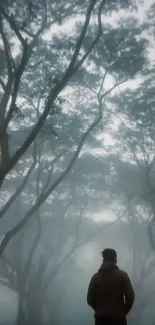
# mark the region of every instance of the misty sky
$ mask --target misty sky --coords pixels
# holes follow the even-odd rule
[[[88,244],[83,249],[78,251],[77,254],[76,265],[78,270],[82,270],[84,272],[85,276],[83,281],[85,281],[85,289],[87,286],[86,282],[90,278],[91,272],[95,271],[97,265],[99,265],[101,258],[99,254],[94,258],[95,251],[97,255],[97,252],[100,246],[94,242],[92,246]],[[7,288],[1,287],[0,296],[0,321],[1,319],[0,325],[7,324],[13,324],[15,321],[17,305],[17,295]],[[93,213],[90,217],[100,225],[101,220],[110,222],[114,221],[117,217],[114,212],[110,212],[103,207],[103,210]],[[105,146],[109,146],[113,144],[113,139],[111,135],[105,132],[98,135],[99,140],[103,139]],[[149,0],[145,0],[143,7],[139,9],[138,15],[141,20],[145,16],[145,12],[154,1]],[[59,27],[59,31],[62,31],[67,33],[72,30],[75,24],[75,20],[71,20],[67,22],[63,26]],[[121,252],[119,261],[123,264],[123,260],[125,265],[128,257],[126,253],[127,249],[125,247],[124,252],[124,256]],[[52,32],[48,31],[44,36],[45,39],[50,39],[53,33],[57,32],[58,28],[53,29],[52,26]],[[135,81],[135,84],[133,81],[128,83],[128,87],[130,84],[132,88],[137,86],[138,81]],[[109,78],[105,87],[110,88],[112,80]],[[107,236],[105,243],[108,245],[112,241],[111,238]],[[75,286],[76,289],[80,291],[83,284]],[[118,249],[122,248],[121,247],[120,243],[122,239],[120,236],[118,245]],[[70,301],[70,291],[67,291],[66,295],[68,295],[68,301]],[[17,48],[15,48],[14,54],[15,56],[18,52]],[[113,238],[113,243],[115,242],[116,238]],[[127,87],[125,85],[121,87]],[[76,293],[80,295],[80,292]],[[100,151],[100,156],[102,153]],[[124,234],[121,235],[124,236]]]

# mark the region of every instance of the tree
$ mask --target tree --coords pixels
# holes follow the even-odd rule
[[[115,29],[112,24],[102,23],[101,16],[103,9],[105,14],[130,4],[123,1],[116,3],[106,4],[105,1],[85,3],[88,7],[81,5],[81,1],[77,1],[75,7],[70,1],[64,11],[64,3],[58,4],[54,1],[51,8],[50,1],[45,4],[39,3],[34,7],[31,2],[21,14],[18,9],[18,1],[13,5],[9,2],[0,6],[1,18],[1,34],[6,60],[6,68],[1,83],[2,89],[1,110],[2,114],[0,135],[1,141],[1,186],[12,170],[18,171],[21,158],[28,159],[34,146],[33,160],[22,183],[7,203],[3,207],[1,213],[1,219],[12,203],[20,194],[27,182],[38,161],[35,151],[35,142],[44,130],[50,127],[50,141],[55,142],[54,138],[57,134],[53,126],[53,121],[57,113],[60,127],[62,130],[63,114],[58,113],[58,109],[65,106],[68,95],[67,91],[72,88],[74,99],[77,91],[87,94],[93,108],[88,111],[89,105],[86,100],[80,108],[86,107],[85,116],[80,130],[86,130],[78,134],[81,138],[77,146],[77,133],[72,140],[73,150],[71,153],[71,159],[53,183],[49,182],[43,189],[37,200],[27,212],[18,224],[6,233],[0,245],[0,253],[2,254],[6,246],[13,236],[25,226],[35,212],[44,202],[70,171],[80,153],[86,139],[101,120],[104,110],[103,99],[120,84],[131,78],[140,70],[145,62],[144,50],[146,43],[144,39],[136,40],[141,33],[137,21],[132,19],[125,21],[122,27],[120,22]],[[77,24],[76,29],[71,38],[67,38],[60,35],[54,35],[52,41],[45,41],[41,36],[51,25],[51,14],[55,16],[52,22],[56,22],[67,17],[74,16],[77,7],[80,14],[86,12],[86,16],[82,27]],[[15,152],[12,148],[11,157],[8,149],[10,128],[14,126],[22,134],[23,127],[29,124],[26,137]],[[19,45],[19,53],[14,59],[11,44],[14,35]],[[113,76],[113,86],[104,91],[104,83],[108,76]],[[60,154],[55,155],[50,162],[50,170],[63,154],[61,150]],[[93,15],[98,18],[97,25],[93,19]],[[130,35],[128,35],[128,29],[133,25]],[[29,12],[30,18],[29,23],[26,18]],[[44,17],[41,25],[38,26],[42,17]],[[20,127],[16,126],[20,120]],[[113,38],[113,46],[110,45]],[[89,66],[93,66],[91,72]],[[136,56],[138,59],[135,65]],[[91,119],[88,125],[88,118]],[[61,149],[55,146],[54,149]],[[5,80],[7,72],[7,82]]]
[[[148,77],[147,76],[135,90],[129,90],[124,93],[119,101],[119,110],[118,115],[120,119],[120,124],[119,128],[121,137],[122,157],[126,157],[129,162],[130,158],[131,169],[131,173],[134,173],[134,182],[132,185],[129,181],[130,194],[133,198],[137,196],[137,204],[150,206],[152,210],[152,220],[148,226],[150,240],[152,248],[154,249],[153,229],[154,221],[154,148],[155,144],[154,131],[154,68],[152,68]],[[124,111],[122,115],[122,106]],[[137,177],[137,184],[135,188],[136,181]]]
[[[102,227],[90,226],[95,229],[90,231],[88,228],[90,221],[84,225],[83,218],[87,205],[87,201],[85,203],[75,219],[71,218],[72,210],[69,212],[70,205],[66,207],[62,206],[61,227],[57,209],[55,209],[55,216],[47,222],[44,215],[40,219],[39,210],[38,213],[37,222],[38,226],[35,233],[31,230],[32,226],[25,230],[25,229],[15,237],[11,245],[8,246],[6,251],[2,258],[0,271],[2,283],[18,293],[18,301],[17,324],[27,324],[44,323],[44,310],[48,313],[51,311],[47,307],[49,303],[48,300],[54,298],[50,290],[51,286],[53,291],[53,282],[59,270],[63,272],[63,265],[72,257],[76,250],[77,250],[98,235],[106,225],[103,223]],[[85,238],[81,240],[80,235],[82,227],[85,229]]]
[[[75,67],[77,60],[89,23],[96,1],[92,1],[88,9],[82,31],[76,45],[72,58],[68,67],[60,81],[56,83],[53,91],[53,85],[52,85],[46,101],[45,107],[35,126],[20,149],[10,158],[8,150],[8,144],[6,130],[15,113],[18,108],[16,103],[21,80],[22,77],[31,55],[37,40],[45,28],[47,20],[47,3],[44,3],[45,7],[42,24],[35,35],[30,42],[22,35],[19,27],[18,26],[19,22],[16,22],[13,14],[9,15],[6,10],[5,6],[1,6],[1,35],[3,42],[5,54],[7,59],[8,79],[7,84],[3,89],[4,94],[3,94],[1,102],[1,150],[1,174],[0,178],[2,184],[6,176],[33,142],[40,130],[49,114],[55,100],[70,78],[77,70],[87,57],[90,51],[85,54],[78,63],[78,66]],[[14,32],[20,42],[22,49],[21,61],[16,68],[15,63],[12,57],[6,35],[4,29],[4,18],[10,26],[12,34]],[[104,2],[102,1],[98,14],[99,22],[99,28],[97,37],[92,45],[92,49],[100,37],[101,31],[101,25],[100,20],[101,12]],[[7,105],[11,95],[11,102],[8,111],[6,116]],[[40,8],[38,8],[38,13],[40,16]],[[4,146],[5,148],[8,151],[4,151]],[[15,6],[14,10],[18,10]],[[30,21],[30,29],[31,27],[31,19]],[[31,10],[33,8],[31,3]],[[3,145],[5,140],[5,146]],[[27,10],[29,10],[28,6]]]
[[[111,101],[112,105],[114,105],[114,114],[116,114],[118,121],[117,133],[111,128],[110,132],[115,136],[115,149],[113,146],[113,154],[115,151],[115,157],[112,157],[112,162],[116,173],[115,186],[119,186],[121,189],[121,194],[124,190],[125,195],[136,201],[138,208],[145,208],[147,212],[146,214],[148,218],[148,233],[150,240],[151,247],[155,250],[154,231],[154,210],[154,165],[155,161],[154,152],[155,143],[154,124],[155,120],[154,109],[154,74],[155,76],[154,62],[152,58],[151,47],[154,46],[154,14],[155,7],[153,3],[146,14],[146,19],[142,24],[143,30],[151,36],[149,46],[147,51],[148,59],[148,67],[144,69],[143,77],[138,80],[137,84],[133,89],[129,87],[123,91],[121,97],[116,94]]]

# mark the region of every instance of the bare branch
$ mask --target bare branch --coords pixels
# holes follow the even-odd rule
[[[16,190],[11,197],[0,211],[0,219],[1,219],[10,207],[12,204],[17,198],[26,185],[29,178],[33,170],[36,165],[37,160],[36,157],[35,143],[34,146],[33,160],[32,164],[28,170],[27,173],[24,178],[23,182],[21,184]]]
[[[9,163],[10,159],[9,144],[9,137],[7,132],[6,132],[3,137],[1,141],[0,142],[1,155],[0,168],[2,171]]]
[[[86,201],[82,208],[78,217],[78,219],[76,229],[76,233],[74,246],[73,248],[75,249],[77,247],[79,238],[80,228],[81,223],[83,218],[83,215],[88,205],[87,199]]]
[[[44,0],[44,15],[41,27],[39,28],[37,32],[34,36],[30,44],[30,48],[29,50],[31,53],[34,47],[36,42],[43,31],[46,25],[47,19],[47,4],[46,0]]]
[[[56,180],[52,185],[44,194],[40,196],[38,202],[33,206],[19,223],[10,231],[6,234],[0,245],[0,255],[4,252],[6,245],[10,242],[11,238],[17,234],[28,222],[33,214],[44,202],[48,197],[56,188],[63,180],[68,174],[72,168],[76,161],[82,148],[84,143],[89,135],[96,126],[98,125],[102,118],[102,108],[101,101],[99,107],[99,112],[98,116],[95,120],[89,127],[82,136],[79,144],[70,162],[67,167]]]
[[[35,36],[35,34],[34,34],[29,31],[24,27],[23,26],[19,28],[26,34],[32,38],[36,37]]]
[[[92,43],[88,50],[83,56],[80,60],[75,67],[73,71],[73,74],[78,70],[87,58],[92,50],[94,49],[100,38],[102,34],[102,23],[101,18],[102,10],[106,2],[106,0],[102,0],[102,1],[99,7],[98,16],[98,32],[96,37]]]
[[[56,163],[64,154],[63,152],[61,153],[57,156],[54,158],[52,162],[50,162],[50,164],[46,166],[43,170],[46,170],[44,169],[48,170],[48,175],[47,180],[44,185],[43,187],[40,195],[44,195],[49,186],[49,184],[50,184],[53,173],[53,170]]]
[[[115,215],[117,219],[117,220],[122,221],[122,220],[126,214],[127,212],[126,208],[123,213],[120,215],[117,214],[115,209],[113,209],[113,208],[110,204],[110,207],[112,211]]]
[[[83,145],[87,138],[94,128],[98,125],[102,118],[102,99],[113,90],[118,86],[118,84],[121,84],[126,81],[126,80],[120,82],[112,87],[103,94],[99,99],[99,115],[82,136],[81,140],[70,162],[67,167],[47,191],[40,196],[38,201],[28,212],[19,224],[6,234],[0,246],[0,255],[2,254],[6,246],[13,236],[15,236],[28,222],[35,211],[37,209],[41,206],[48,197],[63,180],[68,174],[69,172],[72,168],[75,162],[78,157]]]
[[[2,97],[0,104],[0,133],[3,128],[4,124],[4,120],[6,112],[7,105],[9,101],[11,94],[13,80],[12,77],[9,77],[5,88],[5,91]],[[3,133],[3,137],[6,131],[6,128]],[[0,139],[2,139],[1,135],[0,134]]]
[[[154,237],[155,232],[155,230],[153,235],[153,229],[155,229],[155,216],[154,216],[149,224],[148,229],[148,233],[151,246],[154,251],[155,249],[155,237],[154,239],[155,235]]]
[[[91,91],[89,92],[91,92],[97,96],[99,94],[97,92],[86,84],[84,80],[83,82],[84,86],[89,90]]]
[[[16,105],[16,101],[18,94],[21,78],[24,72],[28,59],[28,48],[27,44],[25,44],[22,56],[21,62],[18,68],[15,73],[15,80],[12,92],[12,98],[9,110],[5,120],[4,126],[4,130],[6,129],[12,117],[15,110]]]
[[[17,37],[21,43],[23,47],[24,47],[26,43],[25,39],[24,39],[19,31],[18,26],[17,26],[12,14],[10,17],[6,12],[4,8],[0,5],[0,11],[2,15],[3,15],[10,25],[10,26],[15,33]]]
[[[65,78],[69,75],[67,74],[73,73],[73,74],[79,69],[77,68],[79,67],[75,68],[74,67],[75,64],[81,48],[81,46],[83,43],[84,38],[86,34],[88,26],[89,26],[90,18],[93,10],[96,3],[96,0],[91,0],[90,5],[88,9],[85,21],[83,26],[82,31],[79,38],[78,39],[71,61],[65,73],[64,79]],[[81,66],[85,59],[82,59],[82,60],[79,66]],[[90,52],[89,50],[86,58]],[[72,69],[74,68],[74,70]]]
[[[24,72],[25,68],[26,65],[29,58],[28,53],[28,47],[27,44],[24,48],[21,61],[18,68],[16,70],[14,74],[15,81],[14,82],[12,93],[12,98],[8,112],[3,124],[0,130],[0,140],[1,140],[6,132],[7,127],[12,117],[16,107],[16,100],[17,98],[20,85],[21,78]],[[5,106],[5,110],[10,96],[10,93],[7,93],[7,86],[5,91],[4,98],[7,96],[7,100]],[[12,84],[11,76],[8,81],[8,85],[10,85],[10,89],[9,89],[11,92]],[[6,169],[8,169],[9,170],[11,165],[11,161],[10,159],[10,163]],[[9,80],[11,80],[11,83],[9,83]],[[1,105],[2,107],[2,103],[1,101]],[[4,111],[4,108],[3,109]]]
[[[89,236],[75,246],[73,246],[73,249],[66,254],[64,258],[60,261],[54,270],[47,279],[44,284],[43,289],[45,293],[47,289],[49,285],[49,284],[54,277],[57,273],[61,266],[74,254],[76,250],[85,245],[94,238],[102,232],[104,228],[106,228],[110,226],[113,226],[116,222],[116,220],[108,224],[101,226],[94,232]]]
[[[0,77],[0,84],[4,92],[5,92],[6,86],[2,79]]]
[[[6,87],[1,78],[1,83],[0,83],[4,91],[0,104],[0,134],[3,130],[3,136],[4,136],[6,132],[6,128],[4,128],[4,121],[7,105],[11,94],[13,79],[14,64],[11,53],[8,41],[3,28],[3,23],[1,17],[0,18],[0,33],[2,38],[6,60],[8,73],[8,80],[6,85]],[[1,134],[0,136],[0,140],[2,140]]]
[[[28,46],[27,40],[23,39],[14,20],[12,16],[10,17],[6,14],[10,23],[10,25],[15,32],[16,29],[16,33],[21,42],[22,42],[23,48],[22,58],[20,63],[18,67],[15,72],[14,79],[15,77],[14,85],[12,93],[12,98],[8,113],[6,118],[1,128],[0,133],[0,139],[2,139],[6,131],[8,125],[12,117],[15,110],[16,104],[16,100],[17,98],[20,85],[21,78],[24,72],[25,68],[32,53],[32,51],[38,38],[40,34],[44,28],[47,20],[47,13],[46,2],[45,4],[45,14],[43,20],[42,26],[40,27],[38,31],[29,45]],[[11,164],[10,163],[7,169],[10,169]],[[1,177],[1,184],[3,180],[3,177]],[[4,172],[7,173],[7,171]],[[1,6],[0,9],[1,11]]]
[[[129,80],[129,78],[126,78],[126,79],[116,83],[116,84],[109,89],[102,95],[101,96],[100,98],[102,99],[110,93],[117,87],[122,84],[123,84]]]
[[[1,185],[5,177],[5,176],[15,165],[34,140],[44,123],[57,96],[65,86],[70,78],[73,74],[74,73],[74,69],[73,69],[82,44],[84,38],[88,27],[91,15],[92,12],[96,2],[96,0],[92,0],[89,7],[87,12],[86,17],[81,33],[77,42],[75,50],[70,63],[64,75],[60,81],[55,87],[54,90],[51,90],[44,110],[38,121],[23,144],[20,148],[14,155],[11,160],[9,165],[1,177]]]
[[[106,70],[102,79],[101,85],[98,93],[98,98],[100,98],[101,93],[103,89],[104,84],[108,71]]]
[[[35,238],[33,243],[28,254],[28,256],[25,264],[23,278],[23,279],[24,284],[27,280],[30,272],[30,269],[32,264],[32,260],[36,249],[41,236],[41,227],[40,214],[38,209],[37,224],[38,222],[38,229],[37,233],[36,238]]]
[[[1,259],[2,263],[2,269],[0,270],[0,274],[2,275],[4,279],[2,280],[4,281],[3,284],[8,287],[12,289],[12,290],[16,290],[17,289],[16,284],[16,278],[19,270],[17,269],[15,265],[10,262],[9,259],[3,256],[2,257]]]
[[[5,54],[7,63],[8,75],[10,77],[11,77],[13,72],[12,69],[13,69],[12,58],[10,49],[8,41],[3,28],[3,23],[1,19],[0,24],[0,32],[2,39],[4,47]]]
[[[74,0],[74,4],[71,4],[68,8],[64,10],[64,8],[60,6],[58,10],[60,9],[61,15],[57,15],[57,12],[53,12],[54,18],[53,20],[48,23],[47,24],[45,28],[45,30],[48,30],[51,26],[52,25],[58,22],[63,19],[68,17],[69,15],[70,17],[71,10],[77,7],[77,5],[79,5],[83,4],[83,0],[81,1],[77,1],[75,2]]]
[[[107,70],[106,70],[102,78],[101,84],[98,92],[96,91],[92,88],[91,88],[84,82],[85,87],[88,88],[91,92],[97,96],[98,100],[101,98],[101,93],[103,89],[104,84],[106,77],[106,76],[108,72]]]

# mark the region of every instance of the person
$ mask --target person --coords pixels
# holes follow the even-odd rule
[[[95,325],[126,325],[127,323],[126,317],[132,308],[134,301],[135,296],[133,287],[131,283],[130,279],[127,273],[120,269],[117,265],[117,254],[115,250],[107,248],[102,252],[103,262],[100,268],[96,274],[92,278],[88,287],[87,300],[88,305],[92,307],[95,313]]]

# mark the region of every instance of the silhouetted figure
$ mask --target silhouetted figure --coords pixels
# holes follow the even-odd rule
[[[131,309],[134,302],[134,291],[131,282],[127,273],[119,269],[117,265],[117,255],[115,250],[111,249],[106,249],[102,252],[103,262],[100,268],[96,274],[92,278],[90,282],[88,290],[87,299],[88,305],[94,309],[95,313],[95,325],[127,325],[126,316]]]

